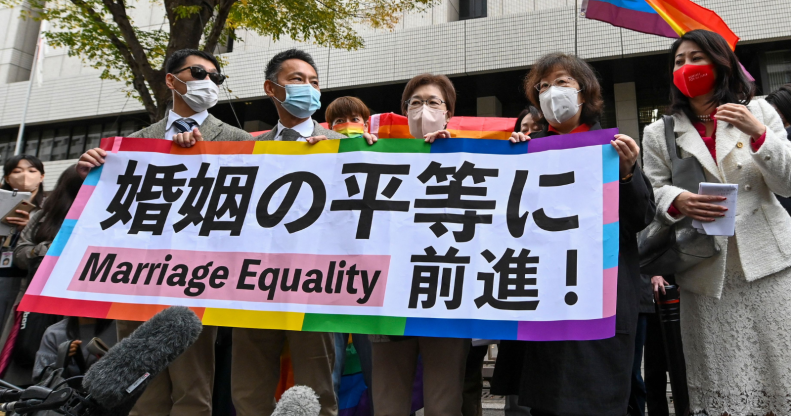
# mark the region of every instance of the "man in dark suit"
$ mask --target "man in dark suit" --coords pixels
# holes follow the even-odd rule
[[[280,357],[287,340],[292,361],[295,384],[310,386],[320,398],[321,416],[335,416],[339,412],[333,386],[332,374],[335,358],[334,335],[329,333],[259,329],[233,328],[232,396],[237,415],[242,416],[270,415],[274,410],[276,389],[279,381]],[[262,140],[316,142],[327,139],[343,139],[347,136],[323,128],[311,118],[314,112],[320,108],[319,80],[315,63],[309,54],[296,48],[276,54],[267,65],[264,88],[267,95],[273,99],[279,115],[279,123],[270,131],[257,139]]]
[[[178,50],[170,56],[166,64],[166,83],[173,92],[173,105],[166,118],[128,136],[172,140],[184,147],[190,147],[197,141],[234,141],[255,140],[249,133],[226,124],[209,114],[208,110],[218,102],[218,86],[225,78],[216,59],[209,53],[192,49]],[[214,383],[216,327],[206,326],[203,330],[198,340],[154,379],[137,402],[129,415],[162,416],[212,416],[212,395]],[[85,176],[91,169],[104,163],[105,151],[96,147],[83,154],[78,163],[78,171]],[[117,321],[118,339],[128,337],[143,322],[131,321]]]

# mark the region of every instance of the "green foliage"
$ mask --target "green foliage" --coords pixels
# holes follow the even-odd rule
[[[28,0],[31,12],[23,12],[23,17],[49,21],[51,27],[44,33],[50,46],[68,48],[68,55],[78,57],[86,64],[101,71],[101,78],[122,81],[127,85],[127,92],[144,103],[153,121],[163,112],[162,107],[168,96],[161,69],[166,58],[176,50],[186,48],[210,49],[230,38],[237,40],[236,32],[246,30],[278,40],[283,37],[333,48],[356,49],[364,46],[363,39],[354,28],[364,26],[391,31],[405,12],[421,12],[441,0],[129,0]],[[130,16],[135,6],[146,9],[153,8],[156,3],[166,10],[165,22],[158,27],[137,27]],[[26,0],[0,0],[0,7],[18,7]],[[195,36],[191,28],[200,29]]]

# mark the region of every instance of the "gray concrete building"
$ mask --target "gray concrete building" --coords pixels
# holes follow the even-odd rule
[[[409,78],[424,71],[449,75],[458,91],[457,116],[516,116],[527,104],[521,82],[531,65],[543,54],[555,51],[574,53],[591,62],[600,75],[607,107],[602,122],[605,127],[618,126],[623,132],[639,138],[643,127],[661,116],[667,103],[670,76],[667,52],[673,40],[626,30],[579,16],[580,0],[446,0],[424,13],[404,15],[394,32],[360,28],[366,47],[353,51],[325,48],[284,40],[276,41],[250,33],[238,33],[242,39],[224,54],[230,95],[221,92],[221,102],[211,112],[229,124],[237,125],[231,105],[245,130],[254,131],[270,128],[277,120],[276,110],[263,91],[265,63],[277,52],[297,45],[313,54],[320,72],[324,106],[341,95],[355,95],[367,103],[374,112],[398,112],[402,89]],[[82,64],[78,57],[69,57],[66,50],[45,47],[40,84],[34,80],[27,116],[23,152],[38,155],[47,164],[47,189],[51,189],[62,167],[70,165],[85,149],[98,145],[99,138],[129,133],[149,123],[139,102],[127,96],[121,83],[99,79],[99,71]],[[736,53],[756,80],[763,95],[791,80],[791,0],[694,0],[716,11],[741,38]],[[39,23],[19,19],[20,9],[0,9],[0,161],[13,154],[30,75]],[[161,28],[165,13],[159,4],[147,3],[131,10],[137,26]],[[315,118],[323,121],[321,109]]]

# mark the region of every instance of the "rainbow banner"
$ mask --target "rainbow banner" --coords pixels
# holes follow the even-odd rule
[[[452,117],[448,123],[447,129],[453,137],[461,137],[471,139],[509,140],[517,118],[487,117]],[[404,116],[393,113],[373,114],[369,120],[369,132],[380,138],[411,138],[408,123],[408,119]]]
[[[446,139],[430,144],[418,139],[382,139],[371,147],[361,138],[325,141],[312,145],[296,142],[200,142],[188,150],[163,139],[104,138],[101,145],[108,153],[105,166],[91,171],[21,303],[21,311],[143,321],[170,305],[190,306],[206,325],[330,332],[523,340],[579,340],[608,338],[614,335],[619,234],[618,209],[618,155],[610,144],[616,128],[514,144],[504,140]]]
[[[581,10],[585,17],[609,23],[616,26],[644,33],[653,34],[666,37],[676,38],[687,32],[698,29],[712,31],[722,35],[734,50],[739,38],[716,13],[689,0],[583,0]]]
[[[471,139],[483,139],[506,140],[510,138],[517,118],[491,117],[466,117],[460,116],[451,118],[448,124],[447,128],[453,137],[461,137]],[[369,118],[368,127],[368,132],[376,135],[380,138],[412,138],[409,130],[407,117],[393,113],[374,114]],[[268,131],[261,131],[250,133],[256,138]],[[329,129],[328,123],[319,123],[323,127]],[[349,130],[339,132],[348,136]]]

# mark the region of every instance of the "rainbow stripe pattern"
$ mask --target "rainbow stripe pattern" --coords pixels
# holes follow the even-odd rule
[[[384,139],[370,147],[363,138],[323,141],[313,145],[297,142],[261,141],[233,142],[201,142],[190,148],[183,148],[166,140],[116,137],[102,139],[101,148],[111,152],[153,152],[173,154],[266,154],[299,155],[322,153],[369,152],[402,153],[471,153],[515,155],[589,146],[601,146],[604,184],[603,287],[604,300],[601,319],[539,322],[535,321],[504,321],[465,319],[448,319],[282,312],[211,308],[192,308],[205,325],[329,332],[446,337],[468,337],[471,332],[484,339],[525,340],[583,340],[607,338],[614,336],[619,243],[618,190],[618,155],[609,143],[617,129],[593,132],[567,135],[561,140],[549,138],[514,144],[506,140],[458,139],[439,140],[432,144],[416,139]],[[88,175],[59,232],[31,282],[18,310],[43,313],[123,320],[146,320],[169,305],[123,303],[42,296],[42,292],[59,257],[68,243],[71,235],[102,174],[102,168],[96,168]]]
[[[698,29],[708,30],[722,35],[733,50],[739,38],[716,13],[689,0],[584,0],[581,10],[587,18],[606,22],[616,26],[644,33],[653,34],[666,37],[676,38],[690,31]]]
[[[517,118],[485,117],[452,117],[448,123],[447,129],[453,137],[473,139],[509,140]],[[369,132],[375,134],[380,138],[413,138],[409,130],[407,117],[393,113],[373,114],[369,120]]]

